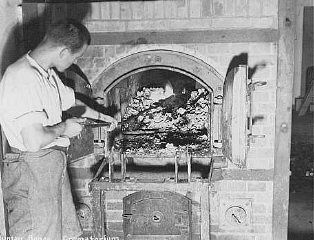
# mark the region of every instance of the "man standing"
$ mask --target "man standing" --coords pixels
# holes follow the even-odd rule
[[[9,232],[11,236],[26,239],[41,239],[58,240],[78,237],[82,232],[76,214],[70,190],[70,186],[66,169],[66,156],[63,150],[70,145],[69,138],[76,136],[82,131],[81,118],[70,118],[65,121],[61,120],[62,111],[67,110],[75,104],[74,91],[63,84],[53,68],[63,72],[81,57],[90,43],[90,35],[87,29],[81,24],[73,20],[65,20],[52,25],[39,45],[12,65],[8,67],[0,84],[0,122],[13,153],[10,158],[5,159],[3,171],[3,183],[4,197],[8,210]],[[116,126],[116,120],[109,116],[97,112],[87,107],[82,116],[111,122],[111,129]]]

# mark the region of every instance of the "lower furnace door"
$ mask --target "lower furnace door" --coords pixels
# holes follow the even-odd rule
[[[172,192],[143,191],[139,191],[127,196],[123,200],[123,221],[124,239],[131,240],[145,240],[143,239],[152,240],[191,240],[191,200],[180,194]]]

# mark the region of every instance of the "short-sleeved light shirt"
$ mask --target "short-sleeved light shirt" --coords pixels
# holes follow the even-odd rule
[[[75,102],[74,91],[70,88],[64,85],[53,69],[46,71],[33,59],[27,54],[16,62],[8,67],[0,83],[0,123],[11,147],[13,147],[23,151],[27,150],[23,143],[21,132],[23,128],[35,123],[40,123],[44,126],[51,126],[61,122],[62,111],[69,109]],[[66,147],[71,143],[67,137],[58,137],[50,144],[43,148],[48,148],[56,145]]]

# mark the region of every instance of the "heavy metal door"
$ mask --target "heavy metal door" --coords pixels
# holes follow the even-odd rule
[[[123,209],[124,207],[123,222],[124,238],[128,240],[144,240],[142,239],[151,240],[191,240],[191,200],[180,194],[172,192],[143,191],[139,191],[127,196],[123,200]]]
[[[248,79],[247,66],[242,65],[233,69],[228,73],[224,83],[223,109],[222,129],[223,145],[223,152],[225,157],[239,167],[244,168],[246,165],[246,160],[249,143],[249,135],[251,135],[251,103]]]

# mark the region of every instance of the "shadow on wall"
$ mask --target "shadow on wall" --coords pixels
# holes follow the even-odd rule
[[[57,4],[52,4],[46,3],[44,10],[39,15],[37,3],[23,3],[16,6],[17,8],[21,7],[23,15],[22,23],[17,23],[12,29],[8,36],[3,48],[4,49],[0,61],[1,64],[0,69],[1,70],[0,75],[1,77],[3,75],[7,67],[18,59],[30,50],[34,49],[40,42],[44,35],[46,27],[51,23],[59,20],[63,18],[72,18],[82,22],[86,17],[90,13],[91,9],[90,3],[81,3],[72,11],[72,7],[65,7],[66,10],[63,15],[60,15]],[[12,45],[15,43],[15,46]]]
[[[248,65],[248,53],[242,53],[238,55],[233,57],[229,64],[227,72],[226,76],[228,74],[230,70],[241,65]],[[248,70],[248,79],[252,79],[252,78],[257,71],[262,69],[266,67],[266,62],[262,61],[264,62],[261,62],[252,67],[249,67]]]

